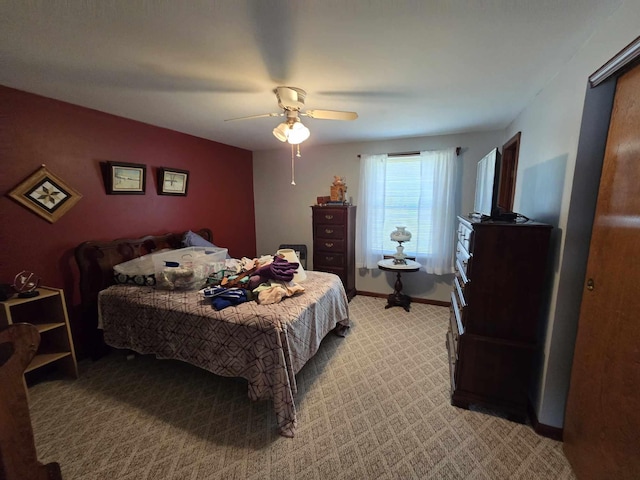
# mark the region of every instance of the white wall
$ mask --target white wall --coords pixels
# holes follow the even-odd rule
[[[309,253],[308,268],[312,268],[312,244],[311,205],[316,204],[316,197],[328,195],[334,175],[346,177],[347,197],[357,203],[359,176],[359,154],[386,153],[440,149],[450,147],[461,147],[460,161],[461,189],[458,196],[459,213],[468,213],[472,210],[477,162],[493,148],[501,146],[504,141],[504,131],[485,132],[330,145],[315,145],[310,141],[304,143],[301,148],[302,157],[295,160],[295,186],[291,186],[291,152],[287,144],[281,144],[274,139],[278,149],[253,152],[257,250],[258,255],[273,253],[281,243],[299,243],[307,245]],[[424,272],[403,275],[403,291],[411,296],[449,302],[452,276],[429,275]],[[357,270],[356,275],[356,290],[385,294],[392,293],[395,275],[377,270]],[[308,124],[311,130],[313,135],[313,124]]]
[[[507,138],[518,131],[522,131],[514,210],[536,219],[550,223],[555,227],[552,239],[552,258],[550,262],[550,283],[548,302],[544,309],[546,330],[537,383],[536,412],[540,423],[562,428],[566,397],[568,389],[582,288],[562,289],[562,297],[557,295],[564,278],[574,283],[583,281],[573,271],[582,271],[587,258],[571,258],[571,262],[562,262],[571,251],[565,241],[569,214],[585,216],[580,220],[591,222],[594,209],[585,212],[572,207],[572,190],[581,120],[588,77],[608,60],[636,38],[640,24],[640,2],[635,0],[626,2],[600,26],[579,52],[567,62],[561,72],[544,88],[506,130]],[[585,199],[573,198],[574,203]]]

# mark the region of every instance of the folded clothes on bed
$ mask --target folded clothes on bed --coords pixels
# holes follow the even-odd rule
[[[259,286],[252,290],[238,287],[224,288],[226,287],[208,287],[200,290],[204,297],[211,299],[213,308],[218,311],[231,306],[254,300],[263,305],[278,303],[283,299],[305,291],[305,288],[293,282],[287,282],[272,280],[260,284]]]
[[[249,284],[249,288],[252,289],[263,283],[273,280],[288,282],[292,281],[295,274],[299,266],[300,263],[290,262],[283,258],[275,255],[272,262],[267,265],[259,267],[251,276]]]
[[[293,296],[297,293],[304,292],[304,287],[292,282],[271,281],[271,282],[262,284],[252,291],[257,294],[257,303],[264,305],[278,303],[284,298]]]
[[[251,300],[251,293],[244,289],[240,288],[233,288],[215,287],[213,288],[209,287],[202,290],[203,295],[207,298],[211,298],[213,308],[218,311],[230,306],[240,304],[245,302]]]

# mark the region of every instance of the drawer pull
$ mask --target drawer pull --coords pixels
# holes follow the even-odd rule
[[[329,220],[333,219],[333,215],[327,215],[329,214],[325,215],[325,217],[328,221]]]
[[[325,256],[325,260],[328,262],[330,262],[334,260],[334,257],[332,256]]]
[[[335,231],[332,229],[325,229],[325,233],[327,234],[331,234]]]
[[[331,248],[335,245],[334,244],[329,242],[325,242],[325,247],[327,248]]]

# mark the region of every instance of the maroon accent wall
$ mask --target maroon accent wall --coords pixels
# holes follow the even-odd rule
[[[156,234],[208,227],[213,230],[215,244],[228,248],[231,256],[256,256],[255,220],[253,186],[252,152],[181,133],[9,88],[0,85],[0,104],[3,110],[0,120],[0,262],[0,283],[13,283],[14,275],[25,268],[41,276],[43,285],[64,288],[69,306],[79,305],[78,273],[73,254],[75,247],[83,241],[133,238],[146,234]],[[53,225],[5,195],[43,165],[83,195],[82,199]],[[146,195],[106,195],[100,164],[107,161],[138,162],[147,166]],[[190,175],[187,197],[162,196],[157,194],[156,179],[157,167],[171,167],[189,170]]]

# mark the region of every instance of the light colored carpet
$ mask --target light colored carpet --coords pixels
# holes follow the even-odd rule
[[[59,461],[65,479],[138,479],[319,479],[570,479],[574,477],[558,442],[537,435],[530,427],[511,422],[498,416],[456,408],[449,404],[449,378],[445,342],[448,308],[413,303],[409,313],[398,307],[384,309],[385,299],[356,296],[349,305],[353,325],[345,339],[329,334],[316,354],[297,376],[299,390],[296,397],[299,425],[294,439],[278,436],[271,402],[252,403],[248,398],[245,381],[218,377],[187,364],[141,356],[130,361],[119,351],[95,362],[81,361],[78,380],[54,379],[30,387],[31,412],[39,458],[42,462]]]

